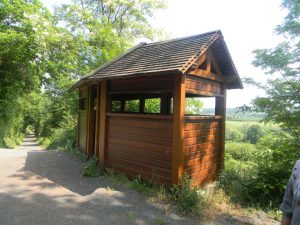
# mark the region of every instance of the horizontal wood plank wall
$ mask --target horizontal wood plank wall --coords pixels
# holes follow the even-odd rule
[[[173,82],[174,82],[171,75],[152,75],[154,76],[125,79],[111,80],[110,91],[113,92],[117,92],[136,91],[144,92],[147,91],[171,91],[173,87]]]
[[[194,117],[186,117],[185,121],[184,136],[184,172],[188,175],[193,179],[194,185],[199,186],[206,182],[212,181],[216,179],[221,161],[220,160],[220,145],[221,123],[222,119],[220,117],[202,118],[198,118]]]
[[[166,184],[171,184],[172,164],[172,129],[173,121],[172,116],[154,116],[147,118],[132,115],[128,116],[125,114],[122,116],[109,113],[107,115],[108,122],[107,132],[107,145],[105,151],[105,168],[111,168],[117,171],[133,177],[140,175],[144,179],[156,182],[157,181]]]
[[[186,80],[186,92],[189,93],[195,94],[212,96],[221,95],[221,83],[217,81],[209,80],[195,76],[189,75],[187,75]]]

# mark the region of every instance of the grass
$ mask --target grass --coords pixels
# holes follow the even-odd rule
[[[277,130],[280,129],[278,125],[277,124],[269,123],[266,124],[262,122],[254,121],[233,121],[227,120],[226,123],[226,127],[230,128],[235,129],[243,133],[246,132],[249,127],[253,125],[257,125],[261,126],[263,130],[268,130],[273,129]]]
[[[182,179],[180,184],[169,187],[158,184],[151,182],[143,181],[140,176],[133,179],[129,180],[126,176],[119,173],[115,173],[113,169],[108,169],[106,174],[114,179],[116,183],[120,183],[125,185],[129,188],[143,194],[147,196],[152,203],[163,203],[168,206],[172,205],[176,206],[179,211],[180,215],[191,215],[196,217],[200,217],[203,204],[203,199],[204,193],[202,190],[195,188],[191,185],[191,180],[184,176]]]

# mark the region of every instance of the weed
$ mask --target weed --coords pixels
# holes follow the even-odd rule
[[[154,194],[153,184],[151,183],[146,182],[141,179],[141,176],[138,176],[130,182],[129,188],[133,189],[140,193],[143,193],[149,196]]]
[[[185,175],[181,178],[179,185],[174,185],[171,189],[171,198],[178,207],[179,211],[184,215],[192,214],[193,215],[197,217],[199,217],[203,206],[203,194],[200,189],[198,189],[192,185],[192,180],[190,179]]]
[[[164,220],[162,219],[164,218],[157,218],[154,220],[154,224],[157,225],[165,225],[166,224]]]
[[[127,215],[128,219],[132,221],[136,219],[136,214],[133,212],[128,212]]]
[[[101,174],[97,164],[97,158],[94,157],[90,159],[85,162],[84,173],[83,171],[83,176],[92,178],[99,177]]]

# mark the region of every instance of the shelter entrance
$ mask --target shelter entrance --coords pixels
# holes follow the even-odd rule
[[[90,88],[89,93],[89,99],[88,118],[89,118],[88,123],[88,134],[87,151],[87,155],[90,157],[97,155],[97,136],[96,136],[98,132],[97,131],[97,111],[98,113],[97,102],[98,98],[97,97],[97,86],[94,86]]]

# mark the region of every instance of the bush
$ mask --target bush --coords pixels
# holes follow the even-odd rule
[[[225,148],[225,152],[227,157],[231,157],[236,160],[247,161],[256,161],[256,157],[258,153],[258,151],[255,146],[255,145],[247,143],[231,142],[227,142]]]
[[[296,160],[300,158],[299,146],[299,142],[281,131],[282,132],[273,132],[261,138],[256,146],[248,143],[236,143],[234,142],[226,144],[225,159],[225,168],[221,173],[219,183],[226,193],[230,196],[232,200],[242,205],[251,206],[257,206],[267,209],[278,208],[278,207],[282,200],[286,185],[290,176],[292,167]]]
[[[92,158],[86,161],[83,174],[84,177],[88,177],[92,178],[99,177],[101,175],[98,165],[98,159],[95,157]]]
[[[180,184],[176,185],[175,184],[171,190],[171,197],[178,207],[180,212],[184,215],[192,214],[193,215],[197,217],[200,216],[201,210],[203,206],[203,202],[204,196],[202,192],[198,189],[195,187],[193,187],[192,182],[187,176],[183,176],[180,182]]]
[[[245,184],[249,183],[254,175],[256,174],[257,165],[250,161],[242,161],[234,159],[230,155],[226,155],[225,165],[225,169],[221,173],[219,179],[219,185],[230,197],[232,201],[238,203],[242,205],[246,205],[250,203],[253,203],[251,194],[249,192],[248,188]]]
[[[65,118],[58,128],[55,128],[51,129],[51,134],[48,135],[50,136],[41,137],[39,138],[39,142],[47,148],[58,149],[58,150],[67,151],[71,151],[75,148],[77,137],[77,121],[75,117],[68,115],[70,116],[65,116]]]
[[[245,141],[249,141],[252,144],[256,144],[261,137],[263,136],[263,132],[260,126],[258,125],[251,125],[248,129],[244,138]]]
[[[281,203],[282,199],[285,189],[286,185],[291,174],[291,171],[296,160],[300,158],[299,148],[300,148],[299,142],[286,134],[282,132],[274,132],[267,135],[259,141],[258,146],[260,150],[257,162],[258,166],[257,173],[250,182],[246,184],[249,191],[254,200],[258,202],[265,207],[277,207]]]
[[[243,134],[241,132],[236,129],[230,128],[226,128],[225,136],[225,140],[228,141],[241,141],[243,137]]]

